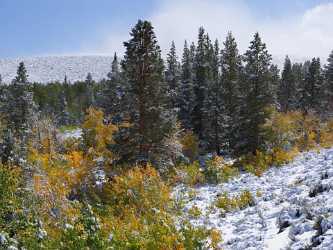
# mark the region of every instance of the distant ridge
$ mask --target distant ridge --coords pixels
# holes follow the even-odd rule
[[[21,58],[9,59],[0,59],[0,72],[3,82],[10,83],[15,76],[19,62],[23,61],[25,63],[29,76],[29,81],[34,82],[47,83],[57,81],[63,82],[66,74],[68,80],[72,82],[80,80],[84,80],[89,72],[91,73],[94,80],[99,80],[106,78],[108,71],[110,73],[113,56],[48,56],[44,57]]]

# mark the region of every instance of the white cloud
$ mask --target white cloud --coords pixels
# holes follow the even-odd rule
[[[234,1],[226,0],[163,0],[158,7],[147,19],[152,21],[156,31],[159,42],[165,55],[169,48],[171,41],[175,41],[179,51],[181,51],[185,38],[189,41],[196,41],[199,26],[204,26],[212,40],[218,38],[220,42],[224,41],[227,32],[231,30],[236,38],[241,52],[245,51],[254,33],[259,31],[270,52],[273,56],[276,62],[280,64],[286,54],[290,55],[294,59],[300,61],[318,56],[325,60],[330,52],[333,48],[333,30],[331,26],[333,22],[333,3],[322,4],[301,13],[288,14],[288,17],[273,18],[261,17],[252,13],[245,0]],[[105,43],[98,52],[112,53],[114,51],[123,51],[121,43],[129,38],[129,30],[119,32],[114,32],[107,38]]]

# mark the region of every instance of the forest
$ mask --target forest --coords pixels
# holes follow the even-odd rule
[[[188,217],[197,217],[200,212],[196,206],[184,213],[184,200],[174,195],[174,189],[181,185],[189,187],[224,183],[244,172],[260,176],[273,167],[279,167],[290,162],[302,152],[333,147],[333,50],[325,63],[315,57],[309,61],[293,62],[287,55],[281,70],[274,63],[266,45],[258,33],[254,34],[246,52],[240,55],[235,37],[229,32],[222,43],[211,39],[203,27],[199,28],[197,42],[185,41],[182,55],[178,55],[174,41],[164,59],[152,25],[149,21],[139,20],[130,32],[129,40],[124,42],[125,53],[122,58],[115,54],[109,73],[103,81],[95,81],[88,71],[85,81],[70,82],[65,75],[64,82],[43,83],[29,82],[29,75],[23,62],[18,65],[17,75],[11,84],[2,83],[0,87],[0,249],[173,249],[221,249],[223,230],[193,225]],[[216,207],[226,212],[240,210],[253,205],[256,194],[245,190],[234,198],[226,193],[216,199]],[[73,131],[81,135],[76,137],[66,136]]]

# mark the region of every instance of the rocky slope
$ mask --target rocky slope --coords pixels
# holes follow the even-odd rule
[[[105,78],[110,70],[113,57],[105,56],[51,56],[47,57],[22,58],[12,59],[0,59],[0,73],[4,83],[10,83],[15,76],[19,62],[23,61],[25,63],[29,76],[30,82],[35,82],[46,83],[54,81],[63,81],[66,75],[68,79],[72,82],[85,79],[89,71],[95,80],[99,80]]]
[[[182,186],[176,188],[175,195],[185,195],[186,203],[184,211],[188,212],[193,206],[197,206],[202,212],[199,217],[191,218],[191,222],[198,226],[202,225],[220,230],[224,239],[223,248],[227,250],[260,249],[314,249],[333,250],[333,149],[323,149],[323,150],[304,153],[298,157],[291,163],[279,168],[272,168],[260,178],[249,174],[243,174],[227,183],[216,186],[203,186],[192,189]],[[255,198],[255,205],[239,211],[230,212],[223,215],[222,211],[213,205],[220,193],[226,192],[230,195],[235,195],[245,190],[249,190]]]

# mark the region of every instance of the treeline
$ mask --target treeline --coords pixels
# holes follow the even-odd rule
[[[151,23],[140,20],[132,30],[130,40],[124,43],[126,51],[122,61],[115,54],[110,73],[105,80],[96,83],[88,72],[87,80],[70,84],[65,77],[64,83],[38,84],[29,85],[27,79],[20,79],[33,94],[34,103],[41,116],[51,116],[58,126],[73,124],[80,124],[83,120],[86,109],[92,106],[101,108],[107,117],[106,122],[111,122],[121,127],[115,137],[115,145],[110,146],[123,160],[130,161],[156,162],[169,153],[170,147],[167,142],[179,129],[192,130],[199,140],[201,153],[215,152],[219,155],[224,154],[240,155],[256,151],[263,143],[261,128],[270,114],[268,107],[273,107],[282,112],[301,110],[305,115],[310,112],[318,114],[323,120],[330,117],[333,110],[333,51],[329,57],[327,65],[323,68],[318,57],[303,63],[292,63],[287,55],[281,75],[277,66],[272,63],[272,58],[257,32],[244,55],[239,53],[236,40],[230,31],[222,45],[218,40],[212,41],[204,28],[200,28],[196,43],[185,42],[181,58],[177,56],[174,42],[164,63],[160,49]],[[3,92],[17,93],[15,80],[13,85],[3,87]],[[6,94],[2,94],[4,101],[10,104],[10,98],[6,101]],[[21,113],[13,111],[14,116]],[[22,63],[19,69],[25,68]]]

